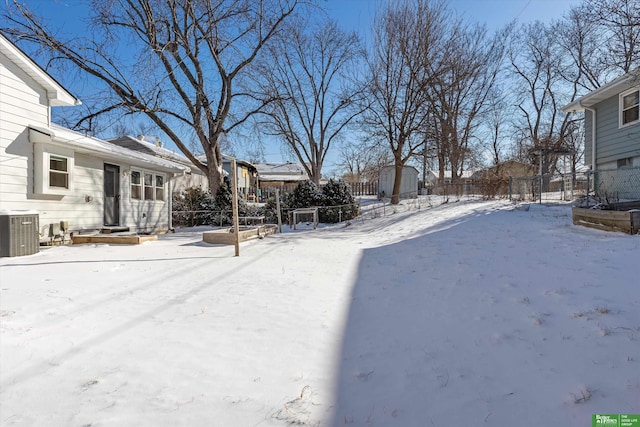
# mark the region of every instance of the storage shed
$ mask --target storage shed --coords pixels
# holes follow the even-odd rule
[[[404,166],[402,174],[400,190],[400,199],[416,198],[418,193],[418,170],[412,166]],[[379,197],[391,197],[395,179],[395,165],[384,166],[380,171],[378,182]]]

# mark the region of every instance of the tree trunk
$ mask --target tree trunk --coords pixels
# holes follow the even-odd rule
[[[395,167],[395,174],[392,194],[391,201],[392,204],[398,204],[400,200],[400,195],[402,179],[402,175],[404,163],[397,159],[396,158]]]
[[[209,186],[209,192],[214,196],[216,195],[223,182],[223,177],[224,177],[222,165],[222,157],[219,149],[216,144],[216,148],[212,147],[206,152],[207,163],[206,166],[206,173]]]

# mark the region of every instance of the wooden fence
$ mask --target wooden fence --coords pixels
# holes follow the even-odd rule
[[[378,182],[356,182],[354,183],[349,183],[351,190],[352,195],[355,196],[374,195],[378,195]]]

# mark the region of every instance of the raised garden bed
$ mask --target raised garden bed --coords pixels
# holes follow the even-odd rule
[[[241,226],[238,233],[240,242],[256,238],[265,237],[270,234],[274,234],[276,229],[275,225],[270,224],[251,227],[245,227]],[[207,243],[216,244],[235,244],[235,236],[232,229],[228,228],[223,229],[215,230],[203,232],[203,241]]]
[[[608,206],[608,209],[602,209],[572,208],[573,224],[602,230],[624,232],[630,234],[636,234],[640,233],[640,201],[634,201],[630,202],[614,203]]]

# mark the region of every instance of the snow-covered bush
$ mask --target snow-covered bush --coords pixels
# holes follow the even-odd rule
[[[189,227],[200,225],[207,225],[212,223],[213,219],[214,200],[210,193],[199,187],[190,187],[178,194],[174,194],[172,202],[173,210],[173,225]]]
[[[359,213],[358,205],[352,195],[349,187],[344,181],[331,179],[320,191],[312,181],[306,181],[300,182],[294,191],[285,198],[281,207],[286,211],[294,209],[312,207],[320,207],[319,212],[319,221],[325,223],[336,223],[342,220],[348,220],[356,217]],[[269,200],[265,208],[267,212],[272,212],[275,216],[275,200]]]
[[[215,211],[211,225],[228,225],[232,224],[233,218],[233,212],[232,207],[233,195],[229,184],[226,180],[223,185],[219,189],[214,199],[214,205],[213,210]],[[243,198],[239,198],[238,203],[238,211],[240,216],[246,216],[248,208],[246,203]]]
[[[312,181],[301,181],[294,191],[285,198],[285,203],[288,208],[296,209],[297,208],[303,208],[317,206],[321,205],[323,197],[322,193]]]
[[[319,210],[320,221],[324,223],[336,223],[340,221],[349,220],[355,218],[359,213],[358,205],[355,200],[348,185],[343,181],[330,179],[328,183],[322,188],[322,205],[324,208]]]

